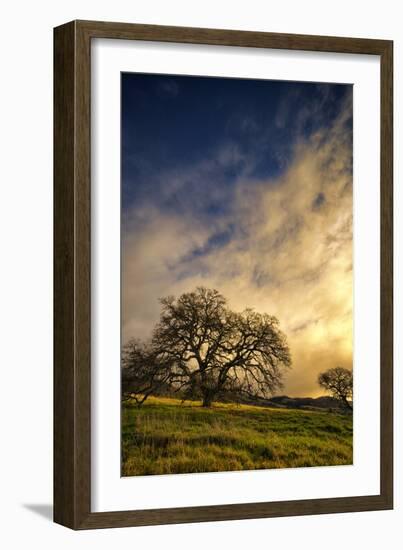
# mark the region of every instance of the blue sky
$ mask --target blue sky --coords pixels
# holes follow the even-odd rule
[[[122,154],[123,332],[126,337],[147,336],[159,315],[158,297],[190,290],[198,285],[213,286],[227,296],[234,309],[253,307],[277,315],[294,348],[294,367],[287,384],[288,394],[315,393],[315,368],[323,367],[324,342],[315,343],[316,348],[310,352],[301,348],[302,341],[315,341],[319,333],[332,344],[336,360],[351,368],[352,352],[351,328],[352,320],[352,86],[328,84],[125,73],[122,77]],[[337,287],[331,296],[325,287],[333,282]]]
[[[164,174],[189,169],[208,159],[216,159],[214,185],[220,186],[223,192],[219,195],[207,195],[202,204],[197,203],[196,209],[213,216],[227,208],[234,190],[234,182],[242,176],[252,180],[275,177],[285,170],[292,159],[295,141],[303,136],[307,138],[320,128],[330,126],[339,112],[350,86],[339,85],[240,79],[154,75],[126,73],[122,76],[122,157],[123,209],[129,208],[132,204],[154,199],[164,184]],[[198,193],[199,182],[187,181],[186,196],[181,198],[174,194],[166,198],[164,207],[180,210],[194,206],[192,195]],[[217,151],[221,151],[221,157],[216,158]]]

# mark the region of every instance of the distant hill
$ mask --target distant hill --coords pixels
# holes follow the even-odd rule
[[[316,410],[320,409],[331,410],[343,410],[343,408],[339,401],[332,397],[328,396],[322,396],[317,398],[305,397],[289,397],[284,395],[282,396],[274,396],[267,400],[265,400],[265,405],[277,408],[290,408],[295,409]]]
[[[321,396],[316,398],[308,397],[291,397],[284,395],[271,397],[270,399],[245,397],[240,399],[238,395],[231,395],[228,391],[227,394],[217,401],[224,403],[237,403],[241,404],[263,406],[282,409],[300,409],[316,411],[332,411],[337,412],[341,411],[346,412],[345,408],[342,406],[338,400],[330,396]],[[182,392],[174,392],[168,386],[160,388],[155,394],[155,397],[180,398],[185,396]],[[200,396],[191,399],[200,399]]]

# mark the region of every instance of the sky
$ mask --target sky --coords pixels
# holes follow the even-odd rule
[[[291,396],[315,396],[323,394],[317,383],[318,373],[335,366],[352,367],[352,309],[353,305],[352,244],[352,114],[353,90],[352,85],[127,73],[122,73],[122,341],[132,338],[148,338],[160,314],[159,298],[170,295],[178,296],[199,286],[215,288],[226,297],[231,308],[239,312],[247,307],[276,316],[288,339],[294,365],[287,373],[282,393]]]

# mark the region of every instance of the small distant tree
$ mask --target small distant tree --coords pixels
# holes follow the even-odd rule
[[[157,349],[149,343],[144,343],[134,339],[126,344],[123,348],[122,355],[122,396],[123,400],[134,399],[138,405],[141,405],[149,396],[168,384],[171,374],[169,361],[161,356]]]
[[[353,391],[353,374],[351,370],[337,366],[339,367],[332,368],[318,375],[318,383],[321,387],[330,392],[332,396],[340,402],[346,409],[351,410],[353,409],[352,403]]]

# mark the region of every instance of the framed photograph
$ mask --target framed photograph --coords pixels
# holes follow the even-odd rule
[[[54,29],[54,521],[74,529],[83,529],[391,509],[393,505],[393,258],[392,249],[393,165],[393,42],[379,40],[81,21],[74,21]]]

